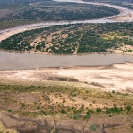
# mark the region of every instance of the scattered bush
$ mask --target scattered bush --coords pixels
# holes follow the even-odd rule
[[[96,111],[97,113],[101,113],[99,112],[103,111],[99,108],[97,108]]]
[[[125,107],[127,111],[131,111],[132,107],[131,106],[127,106]]]
[[[91,124],[90,126],[90,130],[96,131],[98,128],[98,126],[94,124]]]
[[[120,114],[123,110],[123,109],[115,106],[111,108],[106,108],[106,114],[115,113]]]
[[[73,117],[75,119],[79,119],[80,118],[80,114],[75,113]]]

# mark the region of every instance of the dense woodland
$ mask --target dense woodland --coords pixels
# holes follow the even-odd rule
[[[32,30],[17,34],[10,37],[0,43],[0,48],[5,50],[24,51],[44,52],[48,53],[61,54],[85,53],[98,52],[112,52],[116,50],[118,50],[124,53],[125,52],[132,52],[133,49],[131,48],[133,45],[133,23],[106,23],[104,24],[78,24],[74,25],[56,26],[49,27]],[[130,47],[127,46],[132,46]]]

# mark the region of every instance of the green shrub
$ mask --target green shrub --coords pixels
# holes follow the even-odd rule
[[[97,113],[101,113],[99,112],[103,111],[99,108],[97,108],[96,111]]]
[[[131,111],[132,107],[130,106],[126,106],[126,110],[129,111]]]
[[[62,114],[67,114],[65,110],[63,108],[61,111]]]
[[[94,111],[92,110],[88,110],[86,114],[94,113]]]
[[[115,91],[115,90],[113,90],[112,92],[114,95]]]
[[[123,109],[115,106],[111,108],[106,108],[106,114],[115,113],[120,114],[123,110]]]
[[[90,126],[90,130],[96,131],[98,128],[98,126],[94,124],[91,124]]]
[[[45,111],[43,110],[40,111],[40,112],[45,115],[46,115]]]
[[[36,105],[37,103],[35,100],[34,104]]]
[[[90,114],[86,114],[84,118],[86,119],[90,119],[91,118],[91,114],[89,113]]]
[[[80,118],[80,114],[75,113],[73,117],[75,119],[79,119]]]
[[[86,90],[86,93],[90,92],[88,91],[90,90]]]

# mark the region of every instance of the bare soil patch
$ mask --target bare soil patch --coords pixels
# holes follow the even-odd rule
[[[128,88],[132,88],[133,84],[133,74],[132,76],[133,70],[133,64],[127,63],[123,64],[117,64],[110,66],[89,67],[81,67],[55,68],[46,68],[29,70],[25,70],[7,71],[0,71],[0,79],[6,79],[10,80],[12,79],[16,80],[37,81],[44,81],[48,80],[55,81],[65,81],[72,82],[72,81],[76,82],[80,82],[85,83],[91,86],[99,88],[105,88],[108,90],[115,90],[124,91]]]

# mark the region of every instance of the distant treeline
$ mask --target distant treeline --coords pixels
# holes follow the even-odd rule
[[[7,19],[27,20],[44,21],[52,21],[69,20],[81,20],[88,19],[101,18],[115,15],[120,13],[119,10],[114,8],[102,6],[98,6],[82,4],[72,3],[67,3],[49,2],[44,2],[42,3],[36,7],[31,6],[31,7],[22,11],[11,14],[8,16],[4,18],[2,18],[2,20]]]

